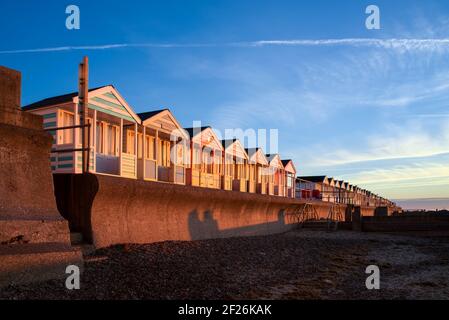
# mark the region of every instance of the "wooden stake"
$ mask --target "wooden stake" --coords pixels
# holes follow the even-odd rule
[[[90,147],[89,144],[89,127],[87,127],[88,107],[89,100],[88,99],[88,80],[89,74],[88,61],[88,57],[84,57],[82,62],[79,66],[79,94],[80,116],[80,123],[82,127],[81,129],[82,147],[83,151],[82,152],[82,172],[86,174],[89,170]]]

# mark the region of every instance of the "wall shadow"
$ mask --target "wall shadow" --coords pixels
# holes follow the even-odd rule
[[[285,214],[283,209],[278,212],[278,220],[271,222],[250,225],[234,228],[224,229],[220,230],[218,220],[215,219],[212,212],[208,210],[200,214],[196,209],[188,215],[188,225],[190,237],[191,240],[196,240],[218,238],[222,238],[242,236],[254,236],[267,234],[267,229],[274,233],[288,230],[285,221]]]

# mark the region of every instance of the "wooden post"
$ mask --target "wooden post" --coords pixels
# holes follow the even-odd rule
[[[93,135],[93,152],[94,158],[93,156],[94,166],[94,170],[96,173],[96,160],[97,144],[96,146],[97,140],[97,132],[96,128],[97,124],[97,110],[94,110],[94,116],[92,125]]]
[[[184,183],[185,185],[187,183],[186,178],[187,180],[186,174],[187,176],[187,168],[186,159],[187,143],[188,143],[186,139],[183,139],[183,150],[182,154],[183,158],[182,161],[184,169]]]
[[[88,66],[88,57],[84,57],[82,62],[79,66],[79,102],[81,110],[80,115],[80,123],[82,127],[81,133],[82,141],[82,149],[83,147],[82,156],[82,172],[85,173],[89,171],[89,159],[90,157],[88,147],[89,149],[88,143],[89,133],[87,125],[88,107],[88,75],[89,71]]]
[[[142,137],[143,135],[142,148],[143,148],[142,153],[142,176],[144,180],[145,178],[145,174],[146,150],[147,146],[146,145],[146,128],[147,127],[143,126],[143,132]]]
[[[158,179],[158,171],[159,147],[158,138],[159,140],[159,130],[156,129],[155,140],[155,152],[156,164],[155,168],[156,172],[156,182]]]
[[[79,104],[75,104],[74,109],[74,125],[79,125],[80,123],[80,117]],[[78,128],[77,128],[73,130],[74,132],[74,140],[73,138],[74,144],[74,148],[78,148],[79,145],[81,141],[80,140],[79,136],[80,136]],[[78,152],[73,152],[74,166],[76,171],[78,170],[77,163],[79,162],[78,157]],[[62,126],[65,124],[59,124]],[[58,132],[57,135],[59,134]]]
[[[122,176],[122,162],[123,144],[123,138],[124,140],[123,133],[123,120],[121,117],[120,121],[120,125],[119,136],[120,136],[119,143],[119,175]]]
[[[74,119],[74,125],[79,125],[80,123],[79,104],[75,104],[74,109],[74,114],[75,112]],[[78,146],[80,141],[79,138],[79,132],[76,128],[74,131],[74,148],[78,148],[76,147]]]
[[[137,177],[137,170],[138,152],[138,127],[136,122],[134,125],[134,136],[135,134],[134,143],[134,151],[135,153],[134,172]]]

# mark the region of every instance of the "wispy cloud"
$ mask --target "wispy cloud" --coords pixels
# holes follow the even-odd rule
[[[379,192],[391,198],[413,198],[420,197],[424,198],[435,197],[446,197],[449,193],[449,167],[444,163],[423,162],[407,166],[397,164],[389,168],[381,168],[363,171],[344,176],[344,178],[356,184],[361,185],[375,192]]]
[[[335,166],[348,165],[360,162],[379,161],[413,158],[415,159],[432,157],[449,153],[449,127],[448,122],[443,119],[431,132],[417,121],[411,121],[400,124],[392,124],[383,127],[383,134],[372,134],[362,138],[363,143],[363,147],[358,146],[355,150],[351,148],[333,148],[332,151],[326,153],[317,161],[313,161],[313,166]]]
[[[449,38],[431,39],[399,39],[395,38],[389,39],[355,38],[347,38],[345,39],[298,40],[265,40],[247,43],[252,46],[298,46],[363,46],[389,49],[412,50],[438,50],[449,47]]]
[[[427,118],[432,119],[436,119],[449,118],[449,113],[436,113],[434,114],[416,114],[404,115],[405,118],[423,118],[423,119]]]
[[[80,50],[102,50],[124,48],[185,48],[220,47],[256,47],[279,46],[300,46],[304,47],[323,46],[338,46],[367,47],[389,49],[404,51],[414,51],[418,50],[433,51],[449,50],[449,38],[411,39],[404,39],[396,38],[386,39],[364,38],[344,38],[342,39],[308,39],[274,40],[263,40],[243,42],[215,43],[129,43],[79,46],[67,46],[40,48],[4,50],[0,51],[0,54],[40,53],[69,51]]]

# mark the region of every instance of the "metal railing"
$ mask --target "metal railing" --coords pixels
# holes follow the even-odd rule
[[[61,127],[45,128],[44,131],[56,131],[65,130],[76,129],[81,128],[79,129],[88,128],[88,129],[89,134],[87,136],[87,147],[85,148],[76,148],[56,149],[52,149],[51,153],[57,153],[78,152],[86,152],[86,151],[90,153],[90,144],[91,144],[90,137],[90,129],[91,125],[89,122],[88,124],[82,125],[77,125]],[[86,165],[88,172],[89,170],[90,154],[86,157],[86,159],[87,163]],[[74,141],[75,143],[75,139],[74,137]]]

